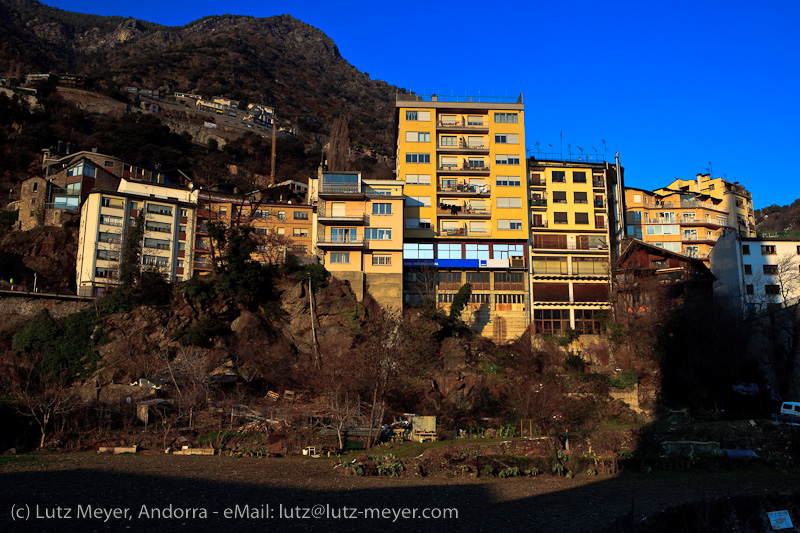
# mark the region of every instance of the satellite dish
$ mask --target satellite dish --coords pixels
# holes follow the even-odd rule
[[[131,397],[127,397],[126,399],[126,403],[130,404],[132,402],[132,398]]]

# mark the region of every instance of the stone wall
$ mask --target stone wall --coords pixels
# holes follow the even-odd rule
[[[0,297],[0,316],[9,315],[28,316],[33,317],[45,308],[55,318],[61,318],[77,312],[93,304],[93,302],[77,301],[67,301],[45,298],[13,297]]]

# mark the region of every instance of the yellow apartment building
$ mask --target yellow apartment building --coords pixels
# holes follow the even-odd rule
[[[736,229],[742,237],[756,237],[756,232],[752,194],[737,182],[730,182],[720,178],[711,178],[711,174],[697,174],[696,180],[676,180],[665,188],[654,191],[663,195],[675,192],[682,194],[681,200],[692,201],[692,195],[699,197],[706,196],[720,202],[721,209],[726,212],[728,217],[728,227]]]
[[[756,236],[751,194],[738,184],[733,184],[719,178],[711,180],[709,175],[698,174],[697,180],[676,180],[667,187],[650,191],[634,188],[626,188],[626,223],[628,235],[668,250],[705,261],[708,266],[711,249],[727,228],[735,230],[743,237]]]
[[[475,330],[497,342],[507,342],[524,333],[530,321],[527,267],[529,223],[525,168],[524,109],[522,98],[470,97],[422,97],[411,94],[396,97],[396,114],[398,127],[397,176],[404,184],[405,203],[404,216],[405,232],[403,252],[404,278],[404,302],[417,305],[427,298],[432,298],[442,310],[448,311],[458,290],[468,282],[472,287],[472,298],[462,317]]]
[[[263,190],[253,194],[247,195],[219,189],[213,190],[203,190],[199,192],[198,221],[195,237],[194,270],[200,275],[210,274],[213,270],[213,258],[215,250],[208,233],[208,223],[213,222],[221,222],[227,226],[236,225],[247,225],[252,227],[258,250],[253,254],[253,259],[265,264],[283,263],[288,253],[295,255],[301,262],[309,262],[311,258],[313,213],[312,208],[305,200],[305,196],[292,191],[288,185]]]
[[[359,301],[363,299],[367,291],[380,305],[389,310],[398,311],[402,309],[403,233],[403,183],[397,180],[363,180],[360,172],[344,172],[324,171],[310,181],[310,200],[315,207],[312,237],[316,254],[326,268],[333,276],[349,282]]]
[[[134,182],[122,179],[117,190],[94,189],[88,194],[81,207],[80,229],[77,257],[77,290],[79,295],[100,296],[106,289],[119,284],[119,264],[126,237],[139,213],[143,213],[145,226],[141,252],[142,267],[157,269],[171,282],[188,280],[192,274],[192,236],[194,232],[197,197],[198,191],[185,188]]]
[[[600,323],[610,311],[610,268],[617,232],[616,197],[622,174],[621,167],[604,162],[566,161],[555,159],[537,159],[532,157],[528,162],[532,243],[530,277],[533,329],[538,334],[562,335],[570,328],[582,334],[599,333]]]

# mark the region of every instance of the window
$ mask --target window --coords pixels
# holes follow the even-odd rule
[[[67,172],[67,177],[81,176],[85,176],[91,178],[95,177],[95,168],[87,163],[82,162],[70,168]]]
[[[607,275],[609,271],[608,261],[602,258],[592,258],[572,257],[572,273],[578,275]]]
[[[745,275],[752,275],[752,265],[751,265],[748,264],[744,265],[744,271]]]
[[[463,259],[462,248],[461,244],[441,243],[437,245],[437,259]],[[460,273],[448,273],[452,275],[459,275],[458,279],[460,280]]]
[[[349,252],[335,252],[330,254],[330,264],[349,264],[349,256],[350,256]]]
[[[484,137],[480,136],[468,136],[467,141],[467,146],[470,148],[481,149],[485,149],[485,144]]]
[[[754,285],[750,284],[749,284],[747,285],[746,286],[746,294],[749,295],[754,295]]]
[[[121,227],[123,223],[122,217],[111,216],[107,215],[100,215],[100,224],[109,225],[114,226]]]
[[[96,267],[95,272],[95,278],[112,279],[117,279],[117,270],[113,269],[109,269],[102,267]]]
[[[170,240],[161,239],[145,238],[143,247],[148,248],[163,250],[170,250]]]
[[[406,202],[406,206],[411,207],[429,207],[431,204],[431,196],[408,196]]]
[[[375,266],[391,266],[391,255],[372,254],[372,264]]]
[[[566,204],[567,202],[566,194],[568,194],[564,191],[554,191],[553,194],[552,199],[553,203],[562,203]]]
[[[453,156],[442,156],[440,159],[440,167],[445,169],[450,168],[456,168],[458,165],[458,158]]]
[[[405,259],[434,259],[434,245],[431,243],[404,243],[403,248],[403,255]]]
[[[38,187],[38,183],[37,182],[33,182],[35,183],[32,183],[31,192],[36,192]]]
[[[531,262],[534,275],[552,274],[563,275],[568,275],[568,267],[567,258],[554,256],[552,257],[535,255]]]
[[[586,172],[580,171],[573,171],[573,183],[586,183]]]
[[[589,217],[588,213],[581,213],[577,212],[579,213],[575,213],[575,223],[578,224],[589,224]]]
[[[286,212],[284,211],[278,211],[278,212],[277,216],[278,220],[285,220],[286,216]]]
[[[409,185],[415,184],[420,185],[431,185],[431,176],[429,175],[407,174],[405,182]]]
[[[485,166],[483,158],[480,158],[470,157],[467,162],[467,168],[473,169],[478,168],[484,168]]]
[[[483,116],[469,115],[468,114],[467,121],[467,125],[470,126],[484,126],[484,120]]]
[[[576,191],[575,193],[574,191],[574,203],[579,204],[587,204],[588,202],[587,192],[580,192]]]
[[[470,303],[490,303],[490,295],[488,294],[478,294],[472,293],[470,297]]]
[[[742,245],[742,251],[743,255],[750,255],[750,249],[749,245]]]
[[[79,195],[81,191],[81,183],[82,182],[78,181],[76,182],[67,184],[66,186],[67,194],[72,195]]]
[[[539,310],[534,310],[534,326],[537,333],[544,334],[560,335],[566,332],[570,327],[570,311],[567,309],[543,309]],[[546,298],[539,301],[550,301]],[[546,290],[542,290],[543,293],[549,292]],[[554,299],[549,299],[552,301],[558,301]]]
[[[778,266],[776,265],[763,265],[763,273],[767,275],[774,275],[778,274]]]
[[[377,228],[365,228],[365,238],[368,240],[391,240],[391,229]]]
[[[553,220],[555,224],[566,224],[568,223],[567,214],[566,212],[554,212],[553,215],[554,220]]]
[[[524,295],[520,294],[495,294],[495,304],[520,304],[524,303]]]
[[[310,217],[307,211],[295,211],[293,217],[294,215],[294,219],[299,220],[306,220]]]
[[[496,165],[520,165],[519,155],[514,154],[506,155],[501,155],[497,154],[496,157]]]
[[[406,121],[430,121],[430,111],[406,111]]]
[[[307,228],[293,228],[293,236],[298,237],[308,237],[309,233]]]
[[[768,284],[764,286],[765,290],[765,294],[770,295],[780,295],[780,287],[777,285],[772,284]]]
[[[683,215],[683,221],[686,222],[694,222],[696,219],[696,214],[693,212],[684,212]]]
[[[172,216],[173,211],[171,206],[167,206],[156,204],[148,203],[147,205],[146,212],[152,214],[164,215],[168,216]],[[222,209],[219,211],[222,212]]]
[[[764,255],[775,255],[776,253],[775,246],[773,245],[762,245],[761,248],[761,254]]]
[[[406,163],[430,163],[430,153],[406,153]]]
[[[500,144],[519,144],[519,134],[495,134],[495,143]]]
[[[518,176],[497,176],[496,180],[496,184],[498,187],[513,186],[521,186],[521,178]]]
[[[521,198],[517,197],[497,197],[497,208],[521,208]]]
[[[406,132],[406,142],[430,142],[430,133],[426,132]]]
[[[97,259],[109,261],[119,261],[119,252],[107,250],[99,249],[97,251]]]
[[[495,244],[492,246],[493,256],[494,259],[507,259],[510,257],[522,257],[524,254],[524,249],[523,245]]]
[[[494,119],[495,123],[518,123],[518,113],[494,113]]]
[[[634,194],[633,199],[633,203],[637,204],[641,203],[642,199],[642,196],[639,194]]]
[[[172,230],[171,225],[168,223],[153,222],[147,221],[145,224],[145,229],[148,231],[167,233],[170,233]]]
[[[458,139],[456,136],[448,135],[442,135],[440,138],[440,146],[447,147],[454,147],[458,146]]]
[[[392,215],[392,208],[391,210],[392,205],[389,203],[373,203],[372,206],[373,207],[372,212],[373,215]]]
[[[566,175],[565,171],[553,171],[552,174],[552,181],[555,183],[565,183],[566,181],[565,175]]]
[[[431,229],[431,219],[429,218],[422,219],[410,218],[405,218],[405,229]]]
[[[281,228],[277,228],[277,234],[280,235],[285,235],[285,228],[279,227]]]
[[[474,244],[468,243],[464,245],[465,247],[465,259],[490,259],[490,253],[488,244]],[[468,272],[468,283],[470,278],[470,274]],[[471,231],[474,231],[471,226]],[[488,278],[486,279],[487,283],[488,283]],[[486,275],[488,276],[488,272]]]
[[[522,230],[522,220],[518,220],[498,219],[498,230]]]
[[[451,293],[442,293],[438,294],[438,302],[441,303],[452,303],[454,298],[455,294]]]

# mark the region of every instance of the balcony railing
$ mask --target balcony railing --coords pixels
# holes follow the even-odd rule
[[[547,205],[547,199],[531,199],[529,204],[533,207],[546,207]]]
[[[319,235],[317,241],[320,244],[330,244],[353,245],[363,245],[364,239],[360,237],[352,237],[345,235],[335,235],[329,236]]]
[[[442,150],[474,151],[489,151],[489,145],[484,143],[478,144],[472,144],[467,141],[463,139],[459,139],[459,142],[456,144],[445,144],[437,143],[437,149]]]
[[[479,208],[468,205],[464,206],[451,204],[440,203],[437,207],[437,214],[447,216],[478,217],[482,217],[491,216],[491,209],[487,207]]]
[[[540,228],[546,228],[549,226],[548,225],[547,221],[543,221],[537,222],[538,221],[533,221],[531,225],[531,227]]]
[[[466,227],[461,227],[459,228],[441,229],[437,234],[437,236],[444,237],[462,237],[466,236],[473,237],[480,237],[482,238],[491,237],[491,229],[477,230],[471,230]]]
[[[490,173],[490,166],[487,164],[482,166],[468,165],[462,165],[454,164],[456,165],[438,166],[437,169],[438,171],[443,172],[457,172],[480,173]]]
[[[63,210],[76,213],[79,212],[79,206],[71,206],[61,202],[55,203],[45,203],[45,209],[56,209]]]
[[[439,185],[436,192],[471,195],[487,195],[491,193],[491,187],[488,185],[474,185],[462,183],[452,186]]]
[[[323,184],[320,188],[320,194],[361,194],[360,184],[340,184],[336,185],[328,184]]]
[[[545,179],[530,179],[529,181],[529,185],[532,186],[541,187],[545,187],[547,184]]]
[[[318,219],[335,219],[337,223],[343,221],[347,221],[365,223],[365,224],[369,222],[369,215],[362,211],[328,212],[324,204],[319,206],[318,207]]]
[[[594,203],[594,207],[597,208],[604,208],[605,206],[604,202],[595,200]]]
[[[598,179],[592,178],[592,183],[594,188],[604,188],[605,184],[604,179]]]
[[[466,117],[458,117],[454,120],[442,120],[438,121],[437,126],[438,129],[449,129],[447,128],[456,129],[489,129],[489,124],[488,117],[481,117],[483,120],[470,120]]]

